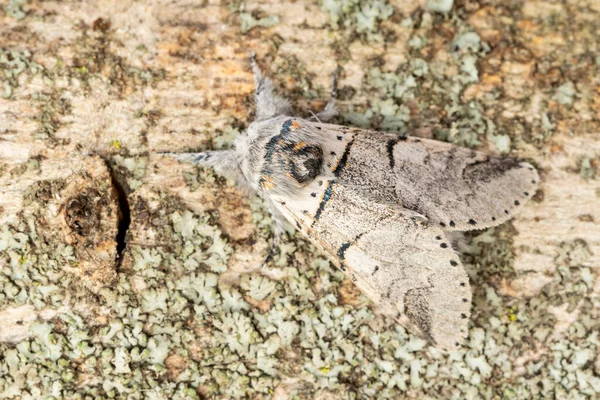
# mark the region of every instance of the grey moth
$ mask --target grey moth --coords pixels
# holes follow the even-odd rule
[[[331,99],[323,111],[307,119],[290,116],[290,102],[275,94],[270,80],[263,77],[252,56],[252,66],[255,81],[256,119],[236,140],[231,150],[195,153],[164,153],[185,162],[214,167],[217,172],[235,179],[241,186],[259,194],[268,205],[275,224],[274,248],[287,223],[291,223],[332,259],[377,307],[380,312],[393,318],[441,349],[454,349],[467,336],[471,302],[471,292],[468,277],[450,242],[453,232],[487,228],[501,224],[512,217],[535,193],[539,178],[536,170],[528,163],[476,151],[438,141],[324,123],[335,115],[335,81]]]

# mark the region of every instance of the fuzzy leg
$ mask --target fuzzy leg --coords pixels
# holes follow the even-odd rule
[[[290,104],[288,100],[276,95],[273,90],[273,85],[271,80],[263,76],[255,60],[255,54],[252,52],[250,56],[252,69],[254,76],[255,86],[256,120],[260,120],[279,115],[284,115],[290,110]]]
[[[268,254],[263,263],[261,267],[261,269],[266,267],[272,260],[281,242],[281,237],[283,233],[283,230],[279,230],[276,224],[275,228],[275,232],[273,242]]]
[[[239,174],[236,156],[234,150],[226,150],[222,151],[209,151],[197,153],[183,153],[161,152],[157,152],[159,154],[175,158],[179,161],[207,167],[212,167],[219,173],[230,176],[235,179],[238,179]]]
[[[322,122],[326,122],[338,115],[338,111],[336,107],[336,102],[338,86],[338,78],[339,68],[333,73],[333,82],[330,100],[328,102],[323,110],[315,115],[316,120]]]
[[[266,267],[266,266],[273,258],[281,242],[281,238],[284,234],[287,222],[281,213],[271,204],[269,204],[269,210],[274,223],[274,237],[272,245],[266,258],[263,263],[262,268]]]
[[[179,161],[189,163],[196,165],[207,165],[207,163],[213,156],[214,152],[208,151],[210,152],[190,153],[184,153],[162,152],[158,152],[157,154],[163,155],[175,158]]]

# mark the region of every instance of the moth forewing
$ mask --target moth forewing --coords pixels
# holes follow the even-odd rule
[[[495,226],[512,218],[535,193],[539,180],[537,172],[530,164],[505,157],[495,156],[446,143],[425,139],[418,139],[398,142],[391,149],[389,155],[394,164],[391,169],[396,177],[396,196],[408,208],[418,211],[445,230],[456,230],[465,231]]]

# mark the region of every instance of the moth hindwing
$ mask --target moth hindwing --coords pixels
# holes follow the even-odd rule
[[[471,293],[467,275],[450,243],[450,233],[495,226],[511,218],[535,193],[539,178],[536,170],[528,163],[458,147],[444,142],[352,128],[324,123],[336,114],[334,95],[322,112],[308,119],[289,116],[289,102],[273,93],[271,80],[265,79],[252,59],[256,88],[256,120],[237,138],[231,150],[196,153],[166,153],[184,161],[209,166],[236,179],[240,185],[258,193],[268,204],[275,223],[275,247],[286,223],[291,223],[327,254],[373,302],[382,313],[389,315],[442,349],[453,349],[467,335],[471,300]]]

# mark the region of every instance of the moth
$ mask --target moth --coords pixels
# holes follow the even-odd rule
[[[336,78],[331,98],[323,110],[307,119],[290,115],[290,102],[274,93],[272,81],[263,76],[253,57],[251,61],[255,82],[256,120],[235,140],[232,150],[195,153],[163,153],[182,161],[209,167],[236,180],[241,186],[257,193],[268,204],[275,226],[275,249],[287,223],[291,223],[332,259],[378,308],[381,313],[388,315],[441,349],[453,349],[467,336],[471,302],[469,279],[451,243],[452,232],[489,228],[500,224],[514,216],[535,193],[539,178],[536,170],[528,163],[480,152],[439,141],[325,123],[336,115]]]

